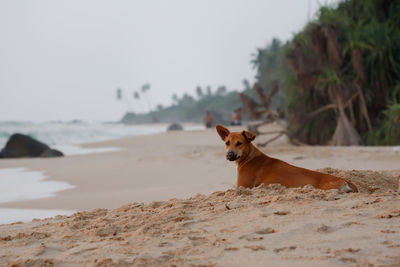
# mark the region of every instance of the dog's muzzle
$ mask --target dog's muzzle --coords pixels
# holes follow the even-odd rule
[[[227,160],[232,161],[234,161],[238,159],[240,157],[233,152],[232,151],[228,151],[226,155]]]

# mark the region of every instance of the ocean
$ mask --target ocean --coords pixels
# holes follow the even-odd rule
[[[116,123],[90,122],[74,121],[76,122],[43,122],[39,123],[29,122],[11,122],[0,122],[0,149],[2,149],[11,135],[15,133],[20,133],[28,135],[55,148],[60,150],[67,156],[80,154],[99,153],[117,150],[121,148],[106,147],[104,148],[81,148],[79,144],[96,142],[120,138],[130,136],[135,136],[153,134],[166,132],[168,124],[128,125]],[[48,198],[54,196],[57,192],[74,188],[75,186],[63,181],[49,181],[43,173],[23,168],[0,168],[0,203],[4,203],[25,200],[32,200],[42,198]],[[50,210],[20,209],[0,208],[0,224],[9,223],[20,221],[26,222],[36,218],[44,218],[59,215],[69,215],[76,211],[68,210]],[[205,126],[192,124],[193,125],[183,125],[185,130],[202,130]]]
[[[44,122],[38,123],[32,122],[0,121],[0,147],[4,147],[9,137],[15,133],[20,133],[28,135],[51,146],[57,146],[74,145],[109,140],[129,136],[145,135],[165,132],[167,128],[167,124],[130,125],[126,125],[119,123],[91,122],[76,121],[70,122]],[[185,130],[198,130],[205,128],[201,125],[194,125],[185,125]]]

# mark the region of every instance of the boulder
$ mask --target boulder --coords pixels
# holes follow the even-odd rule
[[[61,157],[65,155],[60,151],[55,149],[51,149],[51,148],[45,151],[41,154],[41,157]]]
[[[178,123],[174,123],[170,125],[169,126],[167,129],[167,131],[182,131],[184,128]]]
[[[0,158],[10,158],[31,157],[58,157],[63,156],[62,152],[51,148],[47,145],[29,136],[22,134],[16,133],[11,136],[7,142],[5,146],[0,152]]]

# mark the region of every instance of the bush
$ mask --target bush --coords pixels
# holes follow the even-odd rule
[[[372,145],[400,145],[400,103],[393,103],[388,105],[386,110],[383,113],[383,119],[381,120],[380,127],[373,131],[368,134],[368,143]]]

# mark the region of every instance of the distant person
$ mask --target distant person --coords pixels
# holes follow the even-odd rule
[[[204,117],[204,123],[206,127],[207,128],[211,128],[212,126],[212,124],[213,120],[211,115],[209,111],[207,111]]]
[[[241,120],[241,116],[240,111],[241,111],[240,109],[236,109],[233,113],[231,119],[231,125],[234,126],[238,126],[242,125]]]

